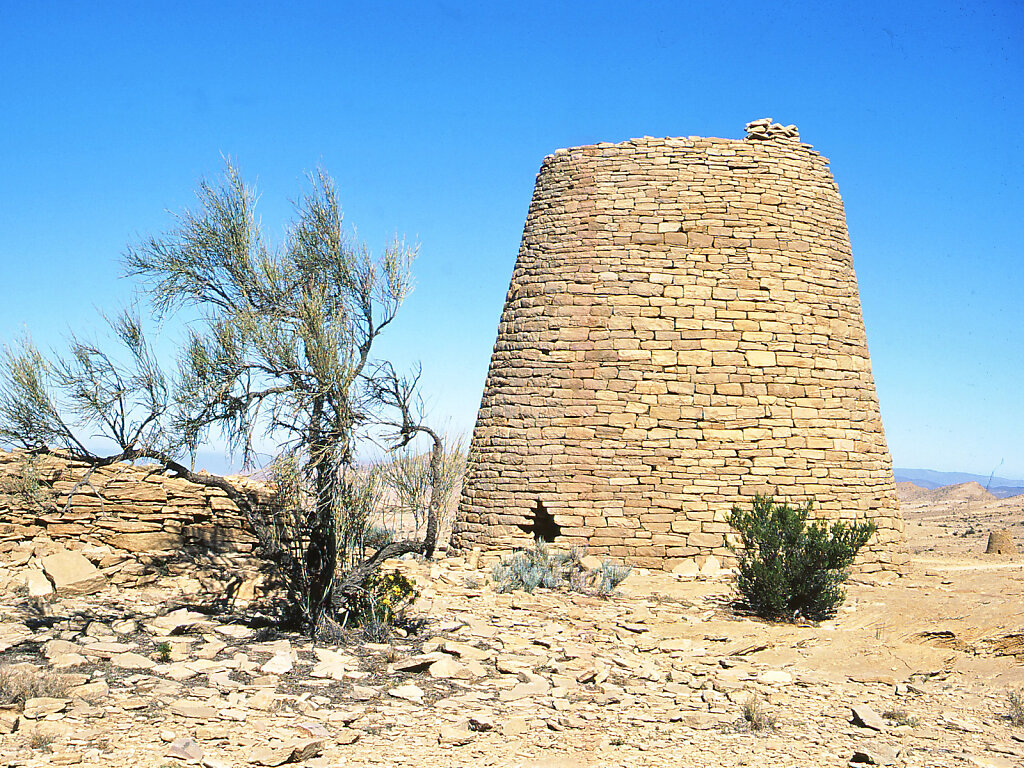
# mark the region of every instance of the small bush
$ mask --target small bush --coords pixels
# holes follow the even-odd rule
[[[31,732],[28,737],[28,742],[30,747],[35,750],[46,752],[52,752],[52,746],[56,739],[55,734],[37,729]]]
[[[1019,727],[1024,727],[1024,693],[1017,691],[1010,691],[1007,696],[1008,710],[1008,717],[1012,725]]]
[[[537,539],[533,548],[525,550],[496,564],[492,571],[492,579],[498,592],[508,593],[519,590],[530,593],[538,587],[557,589],[564,587],[577,592],[607,596],[628,576],[631,570],[628,566],[622,566],[605,559],[600,567],[588,570],[582,564],[582,553],[576,546],[567,552],[553,551],[549,545],[541,539]]]
[[[363,533],[362,540],[363,546],[377,550],[396,540],[395,532],[383,525],[372,524],[367,526]]]
[[[47,488],[42,479],[42,462],[38,456],[27,454],[18,461],[18,473],[0,479],[0,493],[6,493],[17,498],[21,505],[30,510],[41,509],[48,496]]]
[[[0,705],[14,705],[23,706],[28,699],[41,697],[62,698],[66,692],[68,687],[66,677],[52,672],[5,666],[0,666]]]
[[[604,559],[599,569],[597,569],[600,578],[597,588],[598,595],[605,595],[609,594],[623,581],[628,577],[631,572],[631,568],[614,563],[607,559]]]
[[[157,644],[157,652],[158,652],[160,661],[166,663],[171,660],[171,646],[169,642],[164,641]]]
[[[387,573],[376,570],[367,580],[351,617],[358,626],[362,628],[365,639],[371,642],[383,642],[390,636],[392,628],[405,621],[405,612],[418,594],[412,581],[398,570]]]
[[[491,577],[497,587],[497,591],[505,593],[519,590],[531,593],[538,587],[553,589],[558,588],[567,578],[569,573],[562,573],[570,561],[580,559],[574,553],[554,552],[545,541],[538,539],[533,547],[503,560],[494,566]]]
[[[883,712],[883,717],[898,726],[905,726],[916,727],[920,725],[920,720],[913,716],[903,709],[894,709]]]
[[[775,730],[777,723],[777,719],[775,715],[767,711],[758,697],[751,695],[744,703],[742,709],[743,716],[746,726],[750,731],[757,732],[762,732]]]
[[[877,529],[871,522],[848,525],[837,521],[830,526],[822,522],[806,525],[812,502],[798,508],[775,502],[769,497],[757,496],[749,513],[733,506],[728,522],[739,533],[742,547],[738,554],[738,573],[736,587],[747,607],[758,615],[769,620],[824,619],[832,617],[846,596],[842,586],[848,575],[846,569]]]

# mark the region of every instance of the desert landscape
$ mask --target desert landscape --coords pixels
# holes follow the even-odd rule
[[[3,6],[0,351],[0,768],[448,767],[1024,768],[1024,459],[1021,145],[1024,3],[588,3],[8,3]]]
[[[258,620],[256,592],[223,600],[227,578],[259,567],[248,554],[192,551],[133,551],[49,533],[44,519],[5,523],[0,530],[0,658],[4,704],[0,709],[0,759],[7,766],[267,766],[474,765],[519,766],[1015,766],[1024,762],[1024,727],[1011,723],[1009,694],[1024,687],[1024,556],[984,554],[989,530],[1010,529],[1019,542],[1024,532],[1024,497],[994,499],[975,483],[929,490],[900,483],[908,560],[897,573],[854,575],[837,618],[817,624],[769,624],[733,609],[732,574],[712,558],[676,574],[636,568],[609,598],[562,591],[498,593],[489,578],[497,553],[388,562],[413,579],[419,594],[410,612],[419,629],[380,643],[366,642],[357,629],[339,646],[314,645],[304,635],[281,632]]]

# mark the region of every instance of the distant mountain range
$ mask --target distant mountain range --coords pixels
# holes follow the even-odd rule
[[[934,489],[939,487],[975,481],[997,498],[1005,498],[1024,494],[1024,480],[1016,480],[993,476],[992,477],[960,472],[942,472],[924,469],[894,468],[894,474],[896,482],[911,482],[920,487]]]

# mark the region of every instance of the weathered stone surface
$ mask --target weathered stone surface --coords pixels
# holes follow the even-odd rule
[[[88,594],[103,588],[106,582],[105,577],[89,560],[79,553],[65,550],[42,558],[42,566],[47,576],[53,584],[58,594]]]
[[[466,723],[456,726],[448,726],[441,728],[438,737],[438,743],[442,745],[455,746],[463,746],[473,740],[475,733],[470,729],[468,721]]]
[[[131,552],[153,552],[178,549],[182,544],[181,536],[163,532],[149,532],[147,533],[131,533],[109,534],[104,538],[111,546]]]
[[[887,730],[884,720],[873,708],[866,704],[857,704],[852,707],[853,722],[857,725],[879,731]]]
[[[885,743],[873,741],[859,743],[854,751],[851,761],[857,763],[861,763],[869,765],[892,765],[898,760],[898,753],[896,749]]]
[[[46,697],[29,698],[25,703],[23,714],[27,719],[36,719],[44,717],[47,715],[63,711],[70,704],[70,699]]]
[[[25,571],[25,580],[28,591],[30,597],[41,597],[54,593],[54,587],[46,577],[43,571],[37,568],[30,568]]]
[[[219,713],[217,709],[208,705],[186,700],[179,700],[171,703],[168,708],[171,713],[185,718],[207,720],[219,718]]]
[[[20,714],[17,706],[11,705],[0,706],[0,734],[8,734],[13,732],[16,728],[19,722]]]
[[[266,674],[280,675],[289,671],[293,668],[293,664],[290,653],[286,651],[280,653],[276,653],[266,662],[261,666],[260,670]]]
[[[81,699],[93,704],[98,704],[105,700],[109,694],[109,685],[103,680],[93,682],[73,687],[68,690],[68,695],[73,699]]]
[[[90,539],[103,542],[125,553],[140,553],[176,550],[184,543],[202,543],[216,550],[246,552],[252,550],[255,539],[235,505],[217,491],[179,479],[153,473],[150,468],[119,463],[93,472],[89,479],[90,486],[82,485],[70,500],[66,497],[89,470],[85,465],[56,456],[40,458],[42,475],[53,481],[53,487],[42,489],[59,509],[69,502],[68,513],[39,515],[32,510],[6,509],[0,504],[0,524],[18,524],[30,535],[27,524],[39,521],[52,539],[76,543]],[[0,451],[0,480],[24,473],[29,458],[20,451]],[[238,484],[248,487],[246,478],[237,478]]]
[[[254,764],[266,766],[276,766],[288,763],[305,761],[318,755],[323,751],[324,744],[322,740],[289,741],[282,744],[272,745],[254,750],[250,760]]]
[[[165,756],[192,762],[197,762],[203,758],[203,751],[202,746],[191,737],[181,737],[174,740],[169,746]]]
[[[149,658],[133,652],[127,652],[114,655],[110,657],[110,661],[114,666],[126,669],[131,669],[142,670],[151,669],[156,666],[156,662]]]
[[[798,139],[794,126],[755,124],[744,141],[709,138],[647,138],[561,150],[543,160],[500,323],[474,434],[452,545],[458,551],[521,547],[537,535],[643,566],[667,568],[699,555],[729,559],[726,516],[733,504],[748,505],[755,492],[797,502],[814,499],[814,514],[825,519],[873,519],[879,531],[861,554],[860,565],[898,561],[903,529],[869,359],[842,202],[824,159]]]
[[[423,704],[424,691],[416,685],[410,684],[406,684],[388,690],[388,694],[393,697],[419,704]]]

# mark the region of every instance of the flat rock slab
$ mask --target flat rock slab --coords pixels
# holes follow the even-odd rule
[[[25,571],[25,579],[30,597],[41,597],[54,593],[54,588],[41,569],[34,568],[30,568]]]
[[[120,668],[127,669],[131,669],[146,670],[154,668],[157,664],[153,660],[139,654],[132,652],[126,652],[110,656],[111,664]]]
[[[194,719],[218,719],[220,715],[219,711],[213,707],[201,703],[184,700],[179,700],[171,703],[168,708],[171,713],[179,716]]]
[[[500,701],[512,701],[533,696],[539,696],[544,695],[549,692],[550,686],[546,681],[540,680],[534,680],[536,681],[520,683],[510,690],[502,690],[499,695]]]
[[[156,532],[124,533],[108,534],[103,537],[105,542],[115,548],[134,553],[147,553],[174,550],[178,549],[182,543],[181,536],[160,531]]]
[[[148,625],[155,629],[164,631],[168,634],[182,627],[189,627],[195,624],[208,622],[207,617],[201,613],[191,612],[183,608],[155,618]]]
[[[174,740],[169,747],[164,756],[180,759],[186,761],[198,761],[202,759],[203,755],[203,750],[200,744],[190,737],[182,737]]]
[[[474,739],[475,733],[466,725],[462,726],[449,726],[441,729],[438,736],[438,743],[442,745],[455,746],[461,746],[467,744]]]
[[[415,685],[409,684],[390,689],[387,693],[391,696],[418,704],[423,704],[424,691]]]
[[[265,674],[279,675],[290,671],[293,667],[293,662],[289,651],[276,653],[266,662],[259,668]]]
[[[1007,758],[991,756],[982,756],[966,754],[963,756],[969,764],[983,768],[1016,768],[1020,765],[1017,761]]]
[[[106,585],[106,578],[90,561],[78,552],[62,551],[43,558],[41,562],[43,569],[59,595],[83,595],[98,591]]]
[[[44,697],[39,697],[35,698],[31,698],[26,701],[23,713],[24,717],[28,719],[39,719],[51,714],[62,712],[70,703],[71,699]]]
[[[487,649],[478,648],[467,643],[451,640],[447,640],[443,643],[442,648],[445,652],[459,657],[463,659],[471,659],[479,661],[489,660],[495,656],[494,651]]]
[[[858,704],[852,706],[852,712],[854,724],[874,730],[881,731],[886,730],[885,722],[879,714],[867,704]]]
[[[687,727],[697,730],[710,730],[718,727],[723,723],[723,718],[717,715],[711,713],[699,711],[694,711],[690,712],[683,712],[679,714],[678,718],[672,718]]]
[[[761,683],[772,685],[784,685],[792,682],[793,678],[791,673],[780,670],[766,670],[758,674],[756,680]]]
[[[305,761],[320,754],[323,750],[324,744],[323,740],[303,740],[271,745],[255,749],[250,757],[250,762],[257,765],[270,766],[277,766],[287,763]]]
[[[416,673],[425,671],[446,655],[439,652],[433,652],[416,656],[396,662],[392,665],[392,670],[397,672]]]
[[[468,679],[474,676],[469,667],[456,661],[452,657],[444,655],[444,658],[438,660],[430,665],[428,669],[429,675],[434,678],[441,679],[447,679],[451,678],[462,679]]]
[[[4,706],[0,707],[0,734],[8,734],[14,732],[19,722],[20,717],[17,707],[13,706]]]
[[[897,761],[898,753],[896,749],[885,743],[873,741],[868,741],[857,744],[850,762],[871,765],[892,765]]]
[[[108,697],[109,693],[109,687],[105,680],[100,680],[94,682],[83,684],[70,689],[67,694],[73,698],[81,699],[89,703],[96,704],[100,703]]]

